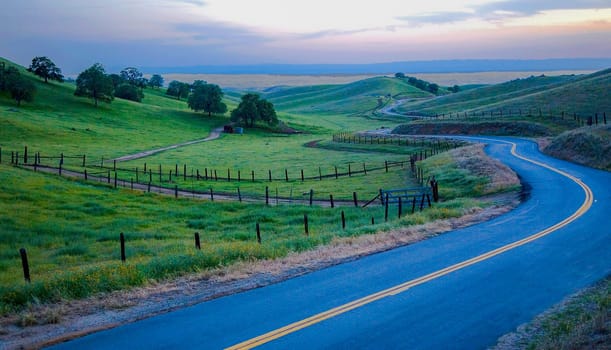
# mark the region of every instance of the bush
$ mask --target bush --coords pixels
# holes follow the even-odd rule
[[[129,100],[137,102],[141,102],[144,96],[142,91],[138,88],[132,85],[125,83],[118,85],[115,91],[115,97]]]

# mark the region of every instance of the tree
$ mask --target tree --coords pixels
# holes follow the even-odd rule
[[[398,78],[405,78],[405,74],[404,73],[398,72],[399,73],[395,73],[395,77]]]
[[[241,101],[237,108],[231,112],[231,120],[235,122],[239,122],[252,127],[258,119],[266,122],[271,125],[277,123],[278,121],[275,110],[272,103],[264,99],[260,99],[259,95],[250,93],[241,97]]]
[[[460,87],[457,85],[452,86],[454,87],[450,87],[449,86],[448,91],[455,93],[459,92],[460,91]]]
[[[259,118],[270,125],[276,125],[278,122],[277,114],[272,103],[264,99],[258,101],[257,107],[259,114]]]
[[[117,89],[119,85],[126,83],[126,80],[119,75],[114,73],[109,75],[108,75],[111,79],[113,84],[113,88],[116,90]]]
[[[113,81],[105,72],[105,70],[101,64],[97,63],[81,73],[77,76],[75,96],[88,97],[93,99],[96,107],[98,106],[98,100],[109,103],[113,100]]]
[[[63,82],[63,76],[61,73],[61,69],[56,66],[50,59],[44,56],[34,57],[30,66],[27,70],[31,72],[45,80],[45,83],[48,83],[48,80],[55,80],[59,82]]]
[[[2,87],[10,92],[12,98],[16,101],[18,106],[20,106],[22,101],[26,101],[29,102],[33,100],[36,89],[34,84],[28,79],[22,76],[17,69],[13,67],[10,67],[2,73],[3,79]]]
[[[159,88],[163,86],[164,82],[164,80],[162,76],[158,74],[155,74],[149,79],[148,84],[151,88]]]
[[[222,101],[223,93],[219,86],[214,84],[207,84],[195,81],[192,93],[188,97],[188,106],[195,111],[203,110],[203,111],[208,113],[208,116],[211,116],[211,113],[217,113],[224,114],[227,110],[227,106]]]
[[[114,96],[120,98],[129,100],[137,102],[141,102],[141,101],[144,96],[142,90],[135,86],[127,83],[123,83],[118,85],[114,92]]]
[[[143,78],[143,74],[135,67],[127,67],[120,72],[120,76],[129,84],[140,88],[144,88],[147,83],[147,79]]]
[[[191,88],[189,84],[174,80],[174,81],[170,82],[170,83],[166,92],[167,95],[176,97],[179,101],[181,97],[186,97],[189,95],[190,89]]]
[[[428,91],[429,91],[434,94],[437,94],[439,89],[439,85],[435,83],[429,83],[427,87]]]

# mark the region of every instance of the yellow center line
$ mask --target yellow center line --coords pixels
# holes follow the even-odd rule
[[[532,235],[472,258],[409,281],[375,293],[293,323],[227,348],[232,350],[243,349],[251,349],[310,326],[389,296],[397,295],[415,286],[422,284],[483,261],[539,239],[571,223],[589,210],[593,202],[593,191],[579,179],[563,171],[546,164],[519,155],[516,151],[517,145],[513,142],[498,140],[491,140],[496,142],[500,141],[512,145],[511,154],[520,159],[548,169],[568,178],[575,182],[584,190],[585,196],[584,202],[573,214],[554,225]]]

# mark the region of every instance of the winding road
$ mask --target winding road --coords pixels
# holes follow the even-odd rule
[[[485,151],[513,168],[532,189],[529,198],[516,209],[495,219],[411,245],[366,257],[265,287],[217,299],[55,345],[52,349],[83,349],[112,348],[116,349],[223,348],[245,349],[256,347],[274,349],[353,348],[460,349],[482,349],[495,344],[497,339],[569,295],[608,275],[611,271],[611,228],[606,226],[611,208],[611,173],[592,169],[548,157],[540,153],[533,142],[514,138],[468,138],[489,144]]]

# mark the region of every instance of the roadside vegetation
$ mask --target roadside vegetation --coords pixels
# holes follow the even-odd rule
[[[519,328],[516,332],[510,333],[502,337],[493,349],[499,350],[510,349],[545,350],[578,349],[608,349],[611,345],[611,277],[607,277],[593,286],[571,296],[537,317],[527,324]]]
[[[555,157],[592,167],[611,171],[611,125],[602,125],[594,127],[585,127],[565,132],[551,139],[550,143],[543,148],[544,152]]]

